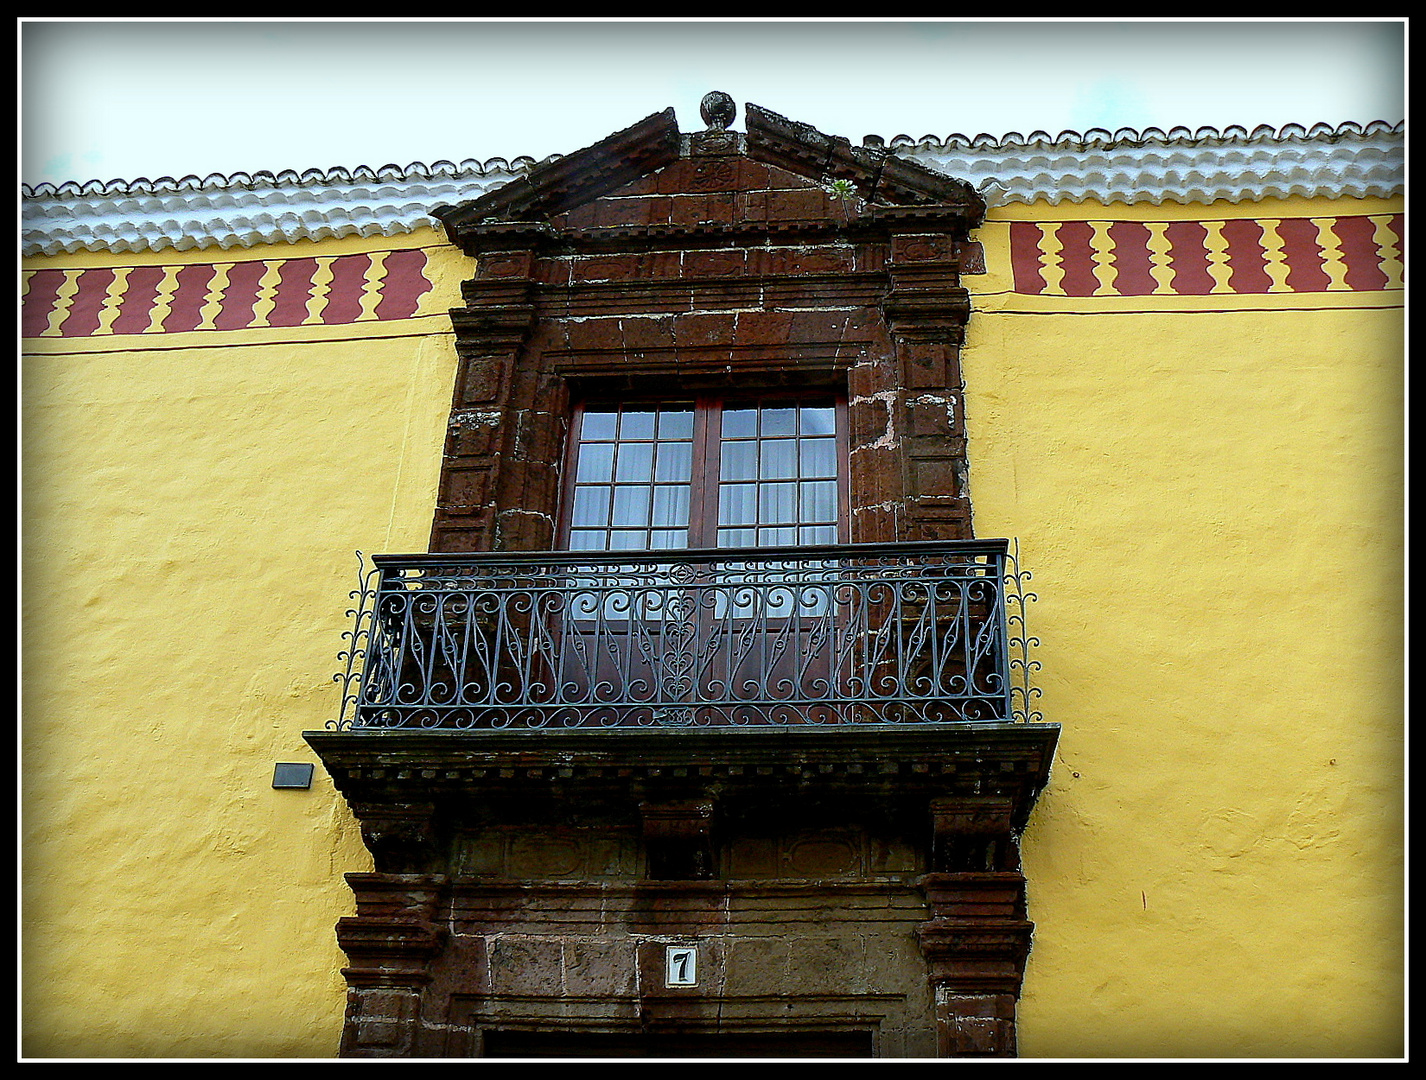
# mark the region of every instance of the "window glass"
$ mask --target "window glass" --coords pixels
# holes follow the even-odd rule
[[[568,547],[577,550],[634,550],[687,547],[694,419],[692,404],[658,406],[587,408],[581,411],[568,518]]]
[[[696,403],[588,405],[579,411],[566,525],[569,548],[580,550],[620,550],[766,546],[836,543],[839,537],[839,451],[836,408],[832,403],[777,400],[727,403],[712,400]]]
[[[608,482],[613,476],[614,445],[610,443],[585,443],[580,447],[577,465],[577,474],[581,482],[588,483]]]

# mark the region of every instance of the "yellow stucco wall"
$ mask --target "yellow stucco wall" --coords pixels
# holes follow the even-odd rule
[[[1085,206],[999,208],[981,231],[989,273],[967,279],[976,306],[964,354],[973,495],[979,536],[1017,536],[1039,600],[1031,607],[1045,719],[1064,725],[1058,758],[1024,844],[1035,940],[1020,1010],[1024,1056],[1390,1055],[1400,1052],[1402,1025],[1402,356],[1400,292],[1214,298],[1034,297],[1014,292],[1007,256],[1011,220],[1194,219],[1206,208]],[[455,364],[448,318],[466,263],[430,231],[410,237],[285,245],[236,257],[278,260],[424,247],[431,286],[411,319],[277,328],[27,339],[23,361],[23,1054],[27,1056],[333,1056],[345,994],[333,925],[352,908],[341,874],[370,867],[350,816],[319,766],[311,792],[271,790],[274,762],[316,760],[299,735],[334,718],[336,656],[357,564],[353,553],[425,549]],[[76,255],[33,261],[44,268],[178,266],[235,257],[232,252]],[[1218,217],[1395,213],[1398,202],[1290,202],[1210,208]]]
[[[425,550],[456,361],[444,310],[458,298],[459,258],[438,246],[429,252],[427,317],[339,326],[27,340],[22,372],[23,472],[23,1053],[32,1056],[334,1056],[346,992],[333,927],[352,907],[342,873],[371,868],[352,818],[319,765],[311,791],[272,790],[275,762],[316,762],[300,735],[335,718],[339,693],[332,680],[358,566],[355,551]],[[60,268],[213,262],[222,252],[86,255],[35,261]],[[276,259],[440,243],[428,232],[412,240],[287,245],[239,257]]]
[[[1020,1010],[1020,1049],[1025,1056],[1381,1056],[1403,1052],[1403,323],[1400,292],[1199,297],[1026,297],[1012,293],[1006,250],[1009,220],[1257,218],[1399,213],[1399,202],[1290,200],[1232,207],[1019,206],[995,212],[981,233],[990,274],[968,282],[977,298],[964,353],[972,494],[979,536],[1017,536],[1034,593],[1030,630],[1042,640],[1039,708],[1063,729],[1051,779],[1023,843],[1035,937]]]

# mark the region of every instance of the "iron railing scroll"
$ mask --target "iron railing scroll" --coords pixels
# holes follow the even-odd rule
[[[1024,633],[1025,579],[1005,540],[674,551],[378,555],[359,562],[360,577],[337,680],[342,686],[341,729],[468,729],[895,724],[1023,721],[1040,717],[1030,709],[1033,640]]]
[[[1040,640],[1027,632],[1026,605],[1037,600],[1037,595],[1024,587],[1033,577],[1032,572],[1022,568],[1018,539],[1013,541],[1007,556],[1005,605],[1008,636],[1007,642],[1008,662],[1011,675],[1009,697],[1012,717],[1018,722],[1033,723],[1043,722],[1043,713],[1033,705],[1043,692],[1035,682],[1034,674],[1043,666],[1031,652],[1040,646]]]

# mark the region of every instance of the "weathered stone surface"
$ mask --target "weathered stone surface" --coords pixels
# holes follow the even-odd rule
[[[689,386],[708,385],[716,373],[738,371],[737,389],[777,388],[791,379],[858,398],[910,388],[949,395],[960,390],[956,348],[969,307],[957,281],[961,247],[984,210],[967,186],[749,106],[749,133],[708,132],[679,155],[670,118],[662,113],[471,204],[438,210],[453,240],[479,256],[478,271],[463,291],[467,306],[453,313],[462,362],[455,407],[488,406],[502,429],[559,430],[560,439],[523,439],[499,449],[467,426],[454,433],[447,454],[448,472],[494,469],[489,481],[444,484],[432,538],[433,551],[553,543],[551,529],[512,525],[517,511],[557,520],[563,431],[540,418],[544,386],[511,380],[508,371],[617,374],[643,368]],[[863,539],[970,535],[969,507],[962,502],[926,509],[920,499],[932,492],[957,498],[965,453],[954,417],[941,420],[925,394],[908,415],[854,416],[853,449],[886,440],[929,440],[934,446],[902,446],[871,473],[862,465],[850,511]],[[525,474],[543,471],[547,479],[531,485]],[[834,193],[831,180],[851,186]]]
[[[359,914],[338,928],[352,992],[344,1055],[472,1054],[543,1031],[587,1036],[767,1039],[792,1031],[894,1055],[1013,1053],[1014,1002],[1030,934],[1014,843],[1046,778],[1055,732],[1045,725],[970,725],[952,730],[629,731],[382,733],[312,733],[308,736],[361,822],[379,873],[352,877]],[[984,207],[970,186],[749,106],[746,134],[720,126],[682,138],[666,111],[468,204],[436,210],[452,241],[477,260],[452,318],[459,358],[431,551],[536,550],[556,545],[569,418],[581,397],[790,391],[826,394],[847,403],[851,541],[971,537],[958,350],[970,303],[958,280]],[[669,949],[693,949],[697,980],[669,985]]]

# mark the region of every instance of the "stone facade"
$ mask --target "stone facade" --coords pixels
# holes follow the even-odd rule
[[[1014,1054],[1015,1005],[1031,934],[1016,840],[1045,781],[1057,731],[1054,725],[995,723],[905,729],[845,728],[469,732],[362,731],[307,734],[358,818],[377,870],[349,876],[358,912],[338,925],[350,995],[342,1052],[348,1056],[591,1055],[734,1056],[752,1054],[921,1057]],[[959,351],[970,305],[959,276],[978,267],[973,231],[985,209],[968,185],[752,107],[742,134],[712,113],[709,130],[683,136],[664,112],[465,205],[437,209],[451,240],[476,262],[453,318],[459,359],[431,552],[536,551],[558,547],[563,465],[572,409],[580,399],[757,391],[832,394],[846,402],[851,542],[971,539]],[[696,973],[685,985],[665,970],[679,948]]]
[[[361,823],[377,872],[348,875],[358,912],[338,924],[350,996],[342,1053],[352,1056],[454,1056],[489,1053],[514,1045],[542,1055],[568,1042],[593,1055],[603,1046],[722,1056],[749,1052],[892,1056],[1013,1054],[1015,1006],[1031,933],[1016,840],[1047,777],[1056,734],[1049,724],[1001,724],[968,730],[623,730],[557,733],[337,732],[308,734]],[[696,949],[696,983],[669,987],[664,968],[669,948]]]
[[[851,539],[855,542],[970,538],[972,521],[965,486],[964,424],[958,354],[970,302],[958,274],[980,256],[969,235],[985,208],[970,187],[887,155],[833,139],[750,107],[747,134],[716,130],[680,137],[670,110],[462,207],[439,210],[455,243],[477,260],[475,275],[463,287],[465,306],[452,312],[461,357],[431,550],[547,550],[555,539],[561,461],[571,400],[579,394],[714,390],[834,390],[847,396],[850,414]]]

